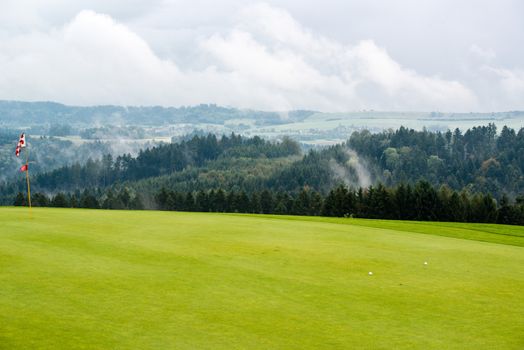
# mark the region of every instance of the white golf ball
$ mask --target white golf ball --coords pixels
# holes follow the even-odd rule
[[[373,272],[368,272],[369,275],[373,275]]]
[[[424,261],[424,265],[428,265],[428,264],[427,260],[425,263]]]

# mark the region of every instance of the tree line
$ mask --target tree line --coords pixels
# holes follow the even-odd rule
[[[404,184],[388,188],[381,184],[364,188],[354,188],[341,185],[330,190],[326,195],[307,187],[298,192],[286,192],[265,190],[248,193],[244,191],[226,191],[222,189],[202,190],[194,192],[179,192],[163,188],[156,193],[152,203],[145,205],[141,195],[126,188],[117,191],[100,189],[73,193],[59,193],[50,197],[40,193],[35,194],[32,199],[33,205],[38,206],[116,209],[133,209],[138,210],[153,206],[154,209],[199,212],[219,212],[321,216],[334,217],[351,217],[402,220],[464,222],[492,223],[524,225],[524,197],[518,197],[513,203],[505,195],[498,202],[489,194],[476,193],[472,194],[465,190],[458,192],[444,185],[437,189],[428,182],[423,180],[414,185]],[[26,199],[22,193],[18,193],[14,201],[13,205],[26,205]]]

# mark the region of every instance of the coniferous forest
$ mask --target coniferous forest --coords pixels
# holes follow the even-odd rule
[[[345,143],[301,153],[300,145],[288,138],[273,142],[257,137],[248,138],[233,134],[226,136],[195,136],[177,143],[166,144],[140,151],[136,157],[126,154],[115,157],[108,155],[81,164],[77,163],[39,174],[33,178],[34,204],[43,206],[130,209],[148,209],[342,216],[391,219],[513,223],[522,224],[524,197],[524,129],[516,130],[506,127],[499,131],[492,124],[461,131],[433,132],[402,128],[376,133],[365,131],[354,132]],[[24,204],[24,184],[22,180],[2,184],[0,194],[3,204]]]
[[[381,184],[367,188],[348,188],[342,185],[333,189],[325,196],[316,191],[306,188],[297,193],[277,192],[266,190],[251,193],[231,191],[227,192],[222,189],[192,192],[178,192],[162,188],[154,197],[155,208],[161,210],[266,214],[323,216],[336,217],[350,217],[403,220],[464,222],[512,224],[524,225],[524,198],[519,196],[513,204],[505,195],[498,202],[489,194],[479,193],[472,195],[465,191],[457,192],[444,185],[438,191],[426,181],[419,181],[414,186],[402,184],[393,188],[386,188]],[[145,209],[143,198],[139,193],[131,194],[127,188],[116,191],[110,190],[86,191],[69,194],[60,192],[50,197],[41,193],[34,194],[32,201],[33,206],[103,209],[127,209],[138,210]],[[15,198],[13,204],[19,206],[27,204],[25,195],[19,192]]]

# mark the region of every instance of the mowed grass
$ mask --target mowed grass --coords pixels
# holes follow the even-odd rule
[[[504,226],[397,222],[391,221],[162,212],[145,212],[34,208],[30,218],[26,208],[0,208],[0,349],[378,349],[524,349],[524,228]]]

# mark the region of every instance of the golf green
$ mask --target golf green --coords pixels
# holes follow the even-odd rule
[[[376,220],[142,211],[117,211],[33,208],[31,215],[25,208],[0,208],[0,349],[427,349],[524,349],[524,228],[494,225],[402,222]]]

